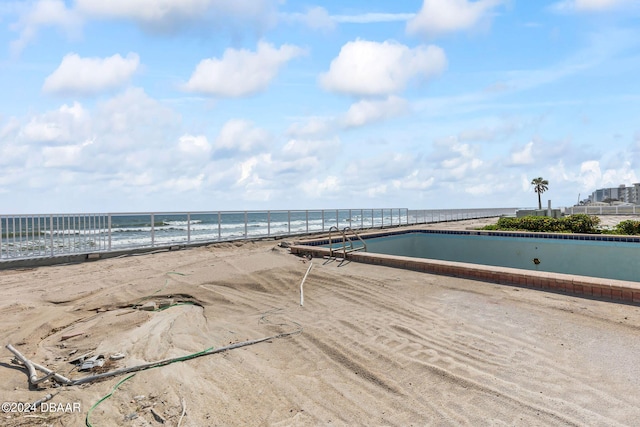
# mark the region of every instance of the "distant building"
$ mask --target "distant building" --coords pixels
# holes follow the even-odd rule
[[[584,202],[588,204],[613,203],[620,203],[640,205],[640,183],[635,183],[630,187],[626,187],[624,184],[617,187],[603,188],[595,190]]]

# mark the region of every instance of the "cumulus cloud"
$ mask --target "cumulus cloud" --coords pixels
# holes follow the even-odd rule
[[[295,137],[301,137],[325,135],[326,134],[335,131],[335,118],[329,117],[312,116],[303,121],[299,121],[291,124],[287,130],[287,135]]]
[[[296,13],[282,14],[280,19],[290,22],[299,22],[311,29],[316,30],[321,30],[326,31],[335,29],[336,21],[331,17],[325,8],[318,6],[309,9],[304,13]]]
[[[227,49],[220,59],[214,58],[202,60],[197,66],[188,82],[183,85],[184,90],[220,97],[238,97],[247,96],[265,90],[276,77],[281,67],[292,59],[304,53],[304,49],[291,45],[284,45],[276,49],[272,44],[260,41],[255,52],[242,49]]]
[[[415,17],[415,14],[411,13],[362,13],[364,14],[352,15],[337,15],[333,17],[334,21],[338,23],[361,24],[381,23],[388,22],[400,22],[407,21]]]
[[[330,175],[323,179],[313,178],[302,182],[298,184],[298,188],[304,192],[309,197],[315,198],[320,197],[329,197],[336,196],[341,192],[343,185],[339,177]]]
[[[252,23],[259,27],[267,26],[270,22],[275,20],[275,12],[276,2],[272,0],[237,0],[233,1],[221,0],[121,0],[76,0],[76,8],[83,14],[94,18],[111,19],[122,19],[133,20],[144,28],[165,32],[188,27],[199,22],[209,22],[221,26],[226,26],[230,23]]]
[[[19,20],[11,25],[11,29],[19,33],[19,37],[11,43],[11,49],[16,54],[21,52],[37,35],[42,27],[52,27],[60,29],[70,37],[77,37],[87,21],[98,20],[120,20],[134,22],[147,32],[168,34],[184,31],[202,30],[209,34],[212,30],[227,30],[236,35],[240,32],[248,31],[254,34],[262,33],[266,29],[274,26],[277,21],[277,12],[278,0],[114,0],[75,0],[69,8],[64,0],[34,0],[16,8],[20,15]]]
[[[534,163],[533,148],[533,142],[531,141],[525,145],[521,150],[516,150],[511,153],[510,160],[510,164],[515,165],[525,165]]]
[[[422,8],[416,16],[407,23],[406,29],[409,34],[425,35],[431,37],[447,33],[467,30],[473,28],[486,18],[491,10],[504,3],[504,0],[480,0],[476,1],[460,0],[449,0],[445,1],[437,0],[424,0]]]
[[[171,137],[169,130],[179,123],[179,116],[169,108],[150,96],[142,88],[131,88],[99,104],[95,114],[94,126],[98,135],[115,135],[112,148],[117,149],[128,146],[140,145],[141,141],[147,147],[167,141],[167,137]]]
[[[191,157],[195,157],[202,158],[203,155],[206,160],[212,149],[212,146],[204,135],[200,135],[196,136],[188,134],[184,134],[186,135],[181,136],[178,143],[178,147],[179,151]]]
[[[610,187],[616,187],[621,184],[629,185],[638,181],[635,173],[630,162],[625,161],[613,168],[602,170],[600,160],[589,160],[581,163],[579,174],[572,176],[568,176],[567,180],[576,182],[583,191],[592,191],[597,188]]]
[[[65,56],[56,70],[46,78],[42,90],[47,93],[58,94],[83,95],[94,95],[104,91],[113,90],[127,84],[140,65],[138,54],[130,53],[124,58],[118,54],[105,58],[83,58],[74,53]]]
[[[297,122],[290,125],[287,134],[294,137],[304,137],[314,136],[316,137],[328,134],[341,130],[362,127],[374,123],[385,121],[405,114],[410,111],[411,107],[408,101],[395,95],[391,95],[383,99],[363,99],[352,104],[346,112],[340,115],[329,117],[311,117],[303,122]]]
[[[225,123],[220,131],[218,136],[214,144],[216,150],[231,152],[242,152],[246,153],[263,149],[267,145],[271,138],[270,134],[265,130],[257,127],[249,121],[238,119],[232,119]]]
[[[466,179],[472,171],[477,171],[484,165],[484,161],[480,158],[479,146],[466,143],[462,143],[454,138],[445,141],[441,141],[435,144],[436,152],[431,158],[433,161],[437,162],[436,166],[440,170],[442,179],[448,181],[454,180],[454,181]]]
[[[11,25],[12,29],[19,32],[19,38],[11,42],[11,49],[15,55],[19,53],[26,47],[26,45],[36,38],[38,32],[41,27],[54,27],[62,29],[69,36],[75,36],[80,30],[83,24],[82,16],[75,11],[67,8],[64,0],[37,0],[30,8],[26,8],[19,21]]]
[[[80,144],[75,144],[60,146],[44,147],[42,153],[45,167],[50,167],[61,168],[77,166],[81,164],[82,156],[82,150],[92,144],[93,140],[89,140]]]
[[[439,74],[445,69],[447,61],[443,50],[436,46],[422,46],[415,48],[410,48],[395,41],[375,42],[363,40],[357,40],[348,43],[343,46],[338,56],[331,62],[329,71],[320,76],[320,83],[326,90],[353,95],[367,96],[374,95],[387,95],[403,91],[411,79],[419,79],[425,81]]]
[[[383,100],[362,100],[352,105],[344,116],[343,123],[346,128],[363,126],[369,123],[383,120],[401,115],[408,111],[410,105],[406,100],[396,96],[391,96]]]
[[[56,110],[32,117],[22,128],[19,133],[18,139],[27,143],[32,143],[55,144],[59,143],[70,142],[79,137],[82,138],[87,137],[90,124],[90,118],[88,113],[80,103],[75,102],[71,105],[64,104]]]

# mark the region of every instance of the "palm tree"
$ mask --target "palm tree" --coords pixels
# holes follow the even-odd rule
[[[539,210],[543,209],[542,208],[541,199],[541,194],[547,190],[548,188],[549,182],[541,177],[539,177],[532,180],[531,184],[534,185],[534,191],[539,194],[538,195],[538,200]]]

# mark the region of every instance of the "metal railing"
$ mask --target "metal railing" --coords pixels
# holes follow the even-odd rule
[[[565,208],[565,214],[579,214],[602,215],[640,215],[640,206],[633,205],[627,206],[586,206],[574,206]]]
[[[376,209],[292,210],[187,212],[62,214],[10,215],[0,215],[0,261],[52,257],[182,245],[189,245],[246,239],[291,236],[325,232],[332,227],[363,229],[466,219],[515,214],[516,208],[441,210],[410,210],[404,208]]]

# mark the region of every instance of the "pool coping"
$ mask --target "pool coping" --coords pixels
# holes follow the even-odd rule
[[[369,264],[393,267],[439,275],[449,276],[558,293],[564,293],[594,299],[640,305],[640,282],[636,282],[559,273],[554,273],[468,263],[402,256],[378,254],[358,251],[346,253],[346,260]],[[490,231],[480,230],[397,229],[392,231],[358,233],[364,239],[418,232],[475,235],[492,235],[504,237],[531,237],[563,239],[582,240],[629,241],[640,244],[640,237],[624,236],[605,236],[611,239],[596,239],[594,235],[580,234]],[[317,238],[306,240],[299,240],[290,246],[291,253],[299,255],[310,255],[314,257],[327,257],[331,255],[330,249],[320,246],[329,244],[329,237]],[[331,236],[334,243],[340,241],[337,236]],[[341,253],[337,259],[343,258]],[[629,239],[618,240],[625,237]]]

